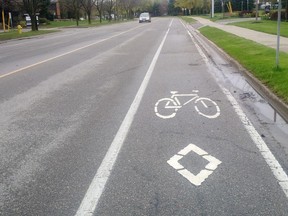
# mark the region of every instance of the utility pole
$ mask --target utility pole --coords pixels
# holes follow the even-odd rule
[[[258,11],[259,0],[256,0],[256,22],[258,22],[258,13],[259,9]]]
[[[211,0],[211,18],[215,17],[214,16],[214,0]]]

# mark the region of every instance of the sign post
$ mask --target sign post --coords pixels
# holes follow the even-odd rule
[[[276,57],[276,67],[279,68],[279,55],[280,39],[280,32],[281,16],[281,9],[282,5],[281,0],[278,0],[278,13],[277,28],[277,42]]]
[[[10,23],[10,28],[13,28],[13,22],[12,18],[13,20],[11,12],[9,12],[9,18],[10,22],[9,25]]]

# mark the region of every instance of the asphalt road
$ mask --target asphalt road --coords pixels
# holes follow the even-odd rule
[[[275,123],[268,104],[245,82],[238,69],[201,39],[199,35],[176,18],[154,18],[151,23],[132,22],[95,28],[79,29],[67,29],[55,34],[11,41],[0,44],[0,152],[1,156],[0,173],[0,215],[68,215],[212,215],[288,215],[288,141],[287,125],[278,117]]]

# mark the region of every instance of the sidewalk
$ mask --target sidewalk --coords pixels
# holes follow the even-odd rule
[[[231,25],[227,25],[215,22],[213,22],[207,19],[199,17],[192,17],[200,23],[205,26],[209,26],[221,29],[222,30],[236,35],[256,42],[275,49],[277,48],[277,36],[256,31],[244,28]],[[282,51],[288,53],[288,38],[282,37],[280,37],[280,51]]]

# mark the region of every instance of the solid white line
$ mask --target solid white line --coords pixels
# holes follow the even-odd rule
[[[229,91],[220,85],[220,87],[232,105],[234,109],[241,121],[248,133],[264,158],[266,162],[272,171],[272,174],[273,172],[275,178],[279,181],[279,184],[284,192],[287,198],[288,198],[288,177],[284,170],[268,147],[267,145],[259,134],[256,130],[253,125],[248,118],[244,113],[240,107],[236,100]]]
[[[155,54],[147,72],[135,97],[115,137],[104,158],[93,179],[77,212],[75,216],[92,216],[97,206],[99,200],[104,190],[107,181],[110,175],[118,155],[128,133],[133,120],[141,101],[147,87],[153,71],[161,51],[170,29],[171,24],[173,20],[172,20],[168,29],[156,53]]]
[[[11,75],[22,71],[26,69],[28,69],[35,66],[42,64],[55,59],[62,57],[80,50],[90,47],[103,42],[111,39],[115,37],[117,37],[128,32],[141,27],[142,26],[138,26],[136,27],[123,32],[117,34],[112,36],[98,41],[84,46],[70,51],[64,53],[38,62],[34,64],[29,65],[25,67],[20,68],[16,70],[6,73],[2,75],[0,75],[0,79]]]
[[[287,199],[288,197],[288,177],[286,173],[283,169],[282,167],[268,147],[253,125],[239,105],[236,100],[233,96],[228,90],[218,83],[219,86],[224,94],[225,94],[229,101],[232,105],[236,113],[240,119],[246,130],[255,144],[259,150],[261,154],[270,168],[275,177],[279,183],[286,196]],[[197,45],[196,47],[201,56],[203,57],[205,62],[208,63],[208,59],[205,55],[201,48]],[[193,37],[192,35],[184,24],[182,23],[185,28],[195,44],[196,44],[196,42]]]

